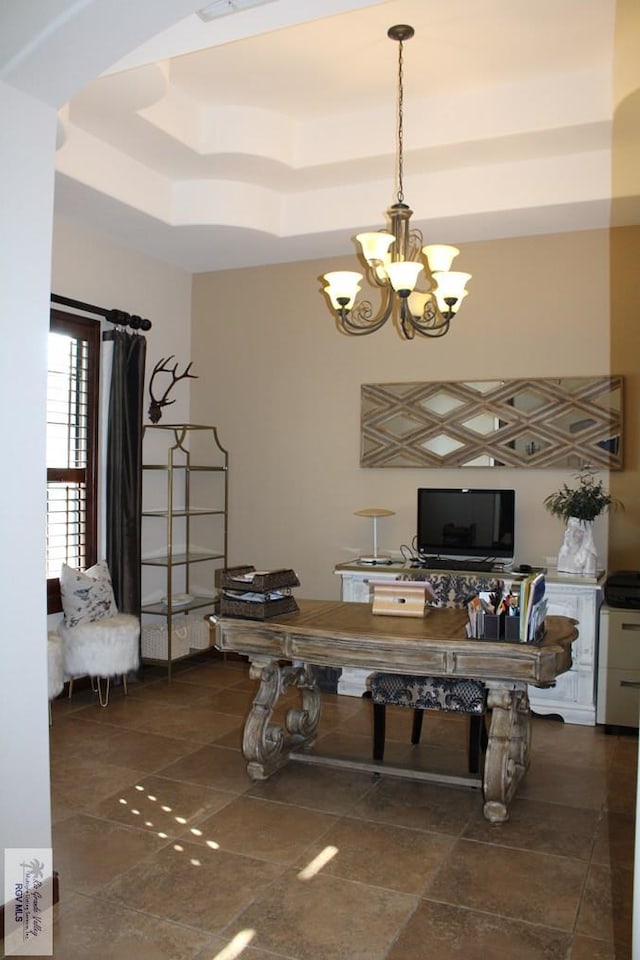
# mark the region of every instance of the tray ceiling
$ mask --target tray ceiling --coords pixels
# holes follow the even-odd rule
[[[405,21],[415,26],[416,36],[405,44],[405,195],[428,242],[459,242],[606,226],[610,221],[614,2],[602,0],[408,0],[358,4],[335,0],[321,5],[333,15],[317,18],[318,4],[279,0],[205,24],[194,14],[140,48],[80,92],[60,112],[60,142],[56,163],[56,213],[94,226],[122,242],[194,272],[354,253],[350,238],[359,230],[383,227],[385,209],[394,200],[396,46],[385,36],[388,25]]]

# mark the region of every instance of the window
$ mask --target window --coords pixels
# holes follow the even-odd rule
[[[61,611],[59,576],[63,561],[74,567],[85,568],[97,560],[97,458],[100,321],[52,310],[50,323],[47,400],[47,501],[46,556],[48,613]]]

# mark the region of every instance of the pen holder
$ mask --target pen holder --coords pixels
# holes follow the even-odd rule
[[[483,639],[492,640],[500,640],[512,642],[520,642],[520,617],[503,615],[485,614],[484,619],[484,630]]]

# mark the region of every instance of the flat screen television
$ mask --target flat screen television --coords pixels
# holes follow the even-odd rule
[[[515,491],[499,489],[441,488],[419,488],[417,492],[417,532],[416,547],[420,557],[453,557],[513,559],[515,526]]]

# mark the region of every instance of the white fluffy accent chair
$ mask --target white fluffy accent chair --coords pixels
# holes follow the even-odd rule
[[[140,625],[138,618],[129,614],[117,613],[97,620],[81,622],[71,627],[62,622],[57,628],[64,645],[64,671],[69,680],[69,697],[72,693],[73,678],[88,675],[95,683],[94,689],[98,694],[100,705],[104,707],[108,706],[110,678],[121,675],[126,696],[126,676],[128,672],[137,669],[139,662],[139,647]],[[106,691],[102,689],[101,680],[106,680]]]
[[[58,696],[62,691],[64,687],[64,659],[63,642],[60,636],[55,633],[49,632],[47,649],[48,653],[48,684],[49,716],[50,724],[52,720],[51,707],[50,701]]]
[[[119,613],[115,601],[109,569],[105,561],[101,561],[84,571],[75,569],[63,562],[60,574],[60,585],[64,619],[57,629],[64,643],[64,669],[69,681],[69,697],[71,697],[74,677],[89,675],[101,706],[108,706],[110,681],[111,676],[122,676],[124,693],[127,694],[126,673],[138,667],[140,627],[139,619],[129,614]],[[106,681],[105,693],[102,688],[101,679]]]

